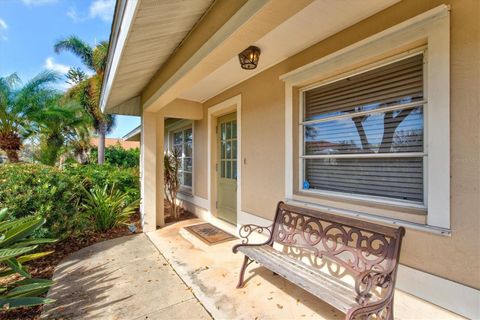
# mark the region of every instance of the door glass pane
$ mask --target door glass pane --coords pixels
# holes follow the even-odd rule
[[[231,142],[227,141],[226,144],[226,158],[229,159],[231,158]]]
[[[226,125],[226,139],[230,139],[231,137],[231,122],[227,122]]]
[[[236,159],[237,157],[237,142],[238,141],[234,140],[232,142],[232,159]]]
[[[226,178],[230,179],[232,177],[231,172],[231,161],[226,161]]]
[[[224,159],[225,157],[225,142],[221,142],[221,159]]]
[[[220,163],[221,171],[221,177],[224,178],[225,178],[225,162],[223,159]]]
[[[232,173],[232,178],[236,180],[237,178],[237,161],[232,161],[232,169],[233,175]]]
[[[233,121],[232,124],[232,138],[236,138],[237,136],[237,125],[236,121]]]

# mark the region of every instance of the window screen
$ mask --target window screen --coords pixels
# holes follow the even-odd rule
[[[424,104],[423,53],[408,58],[303,92],[303,120],[300,125],[303,131],[303,152],[302,156],[304,180],[303,189],[367,196],[373,196],[424,204],[423,160],[426,156],[424,144]]]

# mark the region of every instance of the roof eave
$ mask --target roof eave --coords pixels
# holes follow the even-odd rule
[[[108,51],[106,68],[102,84],[100,99],[100,107],[103,112],[108,112],[107,107],[108,99],[110,95],[111,89],[117,70],[118,64],[124,48],[138,5],[138,1],[117,0],[116,3],[109,41],[109,49]]]

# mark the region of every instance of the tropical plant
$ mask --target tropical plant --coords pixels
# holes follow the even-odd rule
[[[68,145],[72,154],[76,161],[81,164],[85,164],[89,162],[89,154],[88,154],[92,147],[91,143],[91,139],[90,130],[85,126],[75,127],[75,131]]]
[[[127,168],[132,168],[139,167],[140,157],[140,152],[139,148],[131,149],[125,149],[119,144],[110,146],[105,149],[105,163],[110,164],[116,166]],[[97,148],[92,148],[91,151],[92,156],[94,156],[98,153]]]
[[[127,203],[128,195],[117,190],[113,184],[110,188],[107,184],[103,187],[96,185],[89,191],[86,190],[86,197],[82,205],[84,210],[84,217],[88,220],[92,221],[94,226],[95,230],[101,232],[109,230],[121,224],[127,224],[131,215],[134,214],[139,205],[139,199]]]
[[[81,82],[87,78],[87,74],[81,69],[77,67],[78,68],[70,68],[66,75],[64,76],[68,79],[67,80],[66,82],[71,85],[75,85]]]
[[[39,164],[4,164],[0,165],[0,205],[9,208],[9,212],[12,217],[19,218],[35,214],[40,215],[46,219],[46,223],[40,228],[36,230],[34,235],[38,237],[48,236],[62,239],[71,235],[82,234],[90,225],[86,224],[82,211],[82,204],[86,195],[84,188],[91,189],[96,186],[115,185],[117,190],[124,195],[126,203],[137,201],[140,197],[139,172],[138,168],[123,168],[107,164],[103,165],[92,164],[80,165],[78,163],[66,164],[60,168]]]
[[[62,95],[59,95],[53,99],[52,103],[48,106],[40,113],[33,115],[32,118],[35,122],[36,126],[36,131],[40,141],[37,158],[41,163],[49,165],[54,165],[57,161],[62,151],[70,141],[76,143],[77,128],[84,127],[90,124],[90,120],[81,107],[74,103],[61,104]]]
[[[0,78],[0,149],[5,152],[10,162],[18,162],[19,158],[18,153],[22,146],[22,141],[32,133],[31,128],[31,119],[33,114],[38,114],[50,103],[57,92],[48,86],[57,80],[58,76],[54,73],[46,71],[39,74],[23,86],[19,77],[15,73],[8,76]]]
[[[31,216],[18,219],[7,219],[8,215],[7,209],[1,209],[0,215],[0,305],[3,310],[7,310],[22,307],[26,307],[49,303],[54,301],[54,300],[38,296],[48,291],[53,282],[45,279],[32,279],[31,276],[23,265],[24,263],[50,254],[50,252],[31,253],[41,244],[50,243],[57,240],[51,239],[34,239],[30,237],[35,230],[39,228],[45,223],[45,219],[39,216]],[[19,275],[16,278],[11,276],[15,274]]]
[[[94,164],[80,165],[76,163],[71,164],[68,164],[63,167],[63,172],[67,175],[74,181],[80,181],[85,188],[89,190],[96,186],[115,185],[117,190],[127,195],[127,202],[131,202],[140,198],[139,167],[129,168],[114,166],[107,163],[103,165]]]
[[[105,142],[105,136],[113,128],[115,120],[113,115],[104,114],[101,110],[99,103],[102,83],[105,70],[108,52],[108,42],[103,41],[92,47],[81,39],[75,36],[71,36],[57,42],[53,47],[58,54],[62,51],[69,51],[79,57],[87,68],[95,72],[95,74],[87,78],[83,79],[85,75],[81,75],[77,72],[73,71],[69,78],[70,81],[76,81],[76,84],[67,92],[67,96],[79,102],[92,119],[94,128],[99,137],[99,141],[98,164],[104,164]]]
[[[177,207],[176,201],[178,192],[180,187],[180,182],[178,177],[178,173],[181,159],[180,155],[180,151],[176,147],[171,151],[165,152],[164,157],[164,186],[165,196],[170,206],[171,214],[174,219],[179,219],[179,211]]]
[[[73,233],[82,231],[77,223],[80,219],[78,207],[83,194],[81,186],[83,177],[69,174],[58,168],[39,164],[8,164],[0,165],[0,202],[3,207],[8,207],[10,216],[14,218],[21,218],[32,215],[39,215],[46,219],[46,223],[35,231],[35,236],[66,237]]]

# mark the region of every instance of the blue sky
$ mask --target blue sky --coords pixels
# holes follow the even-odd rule
[[[111,24],[115,0],[0,0],[0,78],[16,71],[24,83],[43,70],[48,69],[64,73],[71,67],[83,67],[80,60],[73,55],[67,52],[56,54],[53,49],[54,43],[58,40],[71,35],[76,35],[92,45],[99,41],[109,39]],[[136,117],[117,116],[117,125],[109,137],[121,137],[140,124],[140,119]],[[68,85],[62,80],[56,86],[63,91]]]

